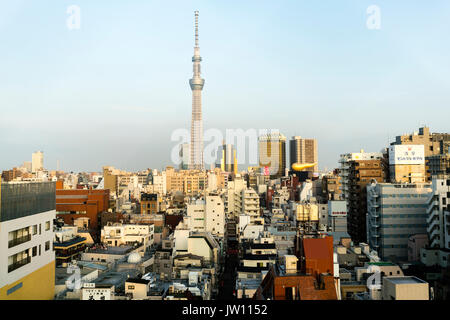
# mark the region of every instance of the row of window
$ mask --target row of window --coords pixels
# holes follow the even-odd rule
[[[423,194],[382,194],[382,198],[428,198],[429,196],[429,194],[425,193]]]
[[[409,234],[392,234],[382,235],[383,239],[396,238],[408,238],[412,235],[408,233]]]
[[[425,228],[428,226],[425,224],[382,224],[381,227],[384,228]]]
[[[426,214],[384,214],[383,213],[382,218],[425,218],[425,219],[429,216]]]
[[[41,235],[42,233],[42,226],[43,225],[39,224],[38,225],[34,225],[9,232],[8,237],[8,248],[11,248],[26,242],[31,241],[31,236],[37,235],[37,234]],[[45,225],[45,231],[49,231],[51,227],[51,222],[46,220]]]
[[[400,249],[406,249],[407,247],[407,245],[385,245],[381,246],[382,248],[387,249],[391,249],[395,248]]]
[[[429,206],[426,204],[384,204],[383,203],[382,208],[426,208]]]
[[[17,269],[30,263],[31,263],[31,258],[41,254],[42,248],[41,250],[41,245],[38,245],[20,252],[11,256],[8,257],[8,273],[9,273]],[[44,249],[46,253],[48,251],[51,250],[52,245],[50,241],[46,241],[44,245]]]

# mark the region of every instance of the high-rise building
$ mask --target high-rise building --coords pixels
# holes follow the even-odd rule
[[[271,133],[259,137],[259,166],[263,168],[267,168],[268,173],[272,179],[279,178],[285,175],[286,167],[286,137],[279,133]]]
[[[193,65],[193,78],[189,81],[192,92],[192,109],[191,132],[190,157],[189,169],[204,170],[203,149],[203,134],[202,111],[202,97],[201,95],[205,80],[201,78],[200,62],[202,61],[200,54],[200,51],[198,39],[198,11],[195,11],[195,40],[194,55],[192,59]]]
[[[367,203],[367,197],[366,186],[373,181],[382,182],[386,182],[387,174],[387,162],[382,153],[365,153],[363,150],[359,153],[354,153],[342,155],[340,161],[341,165],[342,189],[342,197],[347,203],[348,214],[347,217],[348,232],[354,242],[358,243],[367,241],[366,225]]]
[[[52,246],[54,238],[53,221],[56,217],[55,204],[55,182],[49,182],[33,183],[0,183],[0,300],[53,300],[55,291],[55,253]]]
[[[318,148],[316,139],[304,139],[299,136],[293,136],[290,141],[290,168],[295,163],[305,164],[308,163],[318,163]],[[318,164],[313,167],[305,169],[307,171],[318,172]]]
[[[432,156],[443,155],[447,155],[450,151],[450,133],[431,133],[429,127],[421,127],[418,132],[413,132],[412,134],[408,134],[397,136],[395,142],[391,143],[391,145],[424,145],[426,172],[426,177],[427,181],[431,182],[432,178],[432,173],[430,168],[428,168],[432,165],[429,161],[437,159]],[[432,159],[428,159],[432,157]]]
[[[236,151],[233,145],[231,144],[227,144],[223,143],[222,145],[218,147],[218,155],[217,153],[218,158],[217,160],[216,167],[220,168],[223,171],[232,173],[237,174],[238,169],[237,164],[237,160]]]
[[[440,134],[430,133],[430,129],[427,127],[421,127],[418,132],[413,132],[412,134],[408,134],[397,136],[395,142],[391,143],[391,145],[424,145],[425,157],[442,153],[441,152],[441,141],[450,140],[450,134]]]
[[[434,177],[432,181],[432,192],[428,200],[428,205],[427,212],[428,216],[427,221],[427,230],[430,246],[432,248],[450,249],[450,175],[445,176]]]
[[[379,256],[384,260],[399,261],[407,261],[408,257],[408,238],[413,235],[426,233],[427,223],[427,203],[431,190],[431,185],[423,183],[400,183],[396,184],[390,183],[372,183],[367,186],[367,237],[370,248],[377,251]]]
[[[389,156],[390,180],[394,183],[422,183],[427,180],[426,175],[425,164],[424,145],[392,145],[389,149]]]
[[[43,152],[39,151],[38,151],[32,154],[32,172],[36,172],[40,170],[43,170],[44,166],[43,161]]]

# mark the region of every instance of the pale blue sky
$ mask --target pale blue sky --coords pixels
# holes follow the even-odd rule
[[[193,11],[200,10],[200,40],[203,76],[206,80],[203,95],[204,128],[278,129],[289,138],[293,135],[318,138],[320,168],[335,168],[340,154],[359,150],[378,151],[397,135],[415,130],[425,123],[435,132],[449,132],[450,106],[450,45],[448,39],[450,28],[450,2],[446,0],[424,1],[338,0],[320,1],[280,0],[130,1],[55,0],[23,1],[0,1],[0,170],[9,169],[31,159],[31,152],[44,150],[45,167],[55,170],[57,158],[65,171],[99,171],[104,164],[130,170],[161,167],[170,164],[170,152],[175,143],[169,140],[174,129],[190,127],[191,93],[188,83],[192,73],[193,37]],[[81,9],[81,29],[70,31],[66,25],[68,5],[78,5]],[[366,8],[374,4],[381,8],[381,30],[368,30]]]

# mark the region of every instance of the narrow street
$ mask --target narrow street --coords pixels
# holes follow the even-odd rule
[[[238,242],[236,236],[236,223],[232,220],[227,222],[227,233],[226,231],[227,250],[224,265],[224,270],[219,280],[219,290],[217,298],[219,300],[231,300],[236,299],[234,294],[237,274],[236,269],[239,264],[238,247]]]

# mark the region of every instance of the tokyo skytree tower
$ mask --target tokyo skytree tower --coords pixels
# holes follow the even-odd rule
[[[194,56],[192,57],[193,67],[193,78],[189,80],[190,85],[192,92],[192,109],[191,132],[190,157],[189,169],[204,170],[203,149],[203,135],[202,112],[201,94],[205,80],[201,78],[200,63],[202,60],[200,56],[200,49],[198,43],[198,18],[199,12],[195,10],[195,39]]]

